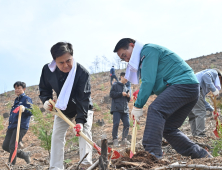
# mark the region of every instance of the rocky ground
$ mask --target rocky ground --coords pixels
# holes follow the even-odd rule
[[[162,148],[164,153],[163,160],[160,161],[148,153],[143,151],[142,140],[148,106],[155,100],[156,96],[151,96],[144,108],[144,113],[141,123],[138,127],[136,149],[137,147],[137,154],[131,159],[127,157],[124,157],[118,160],[113,161],[109,169],[160,169],[170,165],[175,167],[181,166],[185,167],[190,166],[194,169],[201,165],[205,165],[204,170],[209,166],[215,166],[222,167],[222,157],[219,156],[211,159],[207,158],[192,160],[188,157],[184,157],[176,153],[167,142],[163,140],[163,144]],[[100,144],[101,138],[105,136],[107,137],[109,146],[112,147],[112,139],[111,135],[112,129],[112,116],[109,112],[110,108],[110,100],[108,96],[111,87],[110,84],[109,73],[99,73],[97,74],[91,75],[92,95],[94,106],[94,117],[92,129],[93,139],[97,144]],[[30,169],[37,170],[48,169],[49,165],[49,155],[47,151],[40,147],[40,140],[33,133],[32,127],[35,123],[33,118],[30,123],[30,128],[29,130],[23,139],[23,150],[31,152],[31,164],[27,165],[24,160],[18,158],[16,164],[12,169]],[[214,146],[213,142],[216,138],[213,133],[215,126],[215,120],[211,117],[206,117],[206,123],[207,137],[200,138],[192,137],[188,120],[186,120],[180,130],[184,132],[187,136],[204,148],[211,152]],[[65,168],[71,170],[76,169],[79,159],[78,141],[72,140],[73,138],[73,134],[72,129],[69,129],[66,137],[67,144],[65,148],[65,160],[64,162]],[[14,92],[10,91],[2,94],[0,94],[0,115],[7,117],[7,113],[9,113],[11,106],[15,98]],[[41,108],[42,108],[42,104],[38,97],[38,86],[27,87],[26,94],[32,98],[34,104]],[[9,154],[0,148],[0,169],[10,169],[5,165],[8,161]],[[2,122],[3,128],[0,132],[0,146],[3,143],[8,124],[8,118],[5,118]],[[121,153],[124,153],[127,149],[127,147],[120,147],[113,148],[117,150]],[[93,163],[100,157],[95,150],[93,153]],[[122,122],[119,128],[119,140],[121,140],[122,130]],[[139,86],[132,86],[133,91],[137,90]],[[128,104],[131,110],[133,103],[132,101]],[[132,127],[131,125],[129,132],[131,135],[132,131]],[[43,108],[42,110],[45,115],[46,113]],[[117,71],[118,74],[121,71]],[[105,123],[98,123],[103,122]]]

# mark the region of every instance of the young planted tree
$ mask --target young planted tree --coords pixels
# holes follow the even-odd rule
[[[93,65],[95,69],[95,73],[99,72],[100,64],[100,59],[97,55],[94,61],[93,60]]]
[[[38,137],[38,140],[39,138],[41,142],[40,146],[46,150],[48,151],[50,158],[51,140],[53,125],[53,115],[48,113],[47,115],[44,115],[41,111],[38,106],[34,105],[32,105],[32,109],[30,109],[34,117],[34,123],[31,124],[31,130],[33,131],[34,135]]]
[[[218,130],[217,128],[218,132],[219,139],[218,137],[218,139],[213,141],[214,146],[213,147],[213,154],[212,152],[213,156],[222,156],[222,126],[218,126]]]

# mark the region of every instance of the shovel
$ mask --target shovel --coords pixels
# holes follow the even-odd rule
[[[22,107],[21,106],[23,105],[20,105],[20,106],[16,108],[13,112],[16,113],[18,112],[18,108],[19,110],[18,120],[17,129],[16,138],[15,145],[15,149],[12,155],[10,163],[11,162],[12,163],[17,153],[18,144],[19,138],[20,129],[21,119],[22,111]]]
[[[137,132],[137,122],[135,118],[134,120],[133,127],[132,136],[131,143],[130,158],[132,158],[135,153],[136,138]]]
[[[132,136],[131,143],[130,158],[132,158],[135,153],[136,138],[137,132],[137,121],[134,117],[133,121],[134,119],[133,126]],[[134,98],[133,96],[134,104],[137,99],[137,96],[139,92],[139,90],[138,90],[133,93]]]
[[[62,113],[60,109],[56,108],[55,105],[54,101],[50,99],[49,101],[57,111],[58,112],[52,112],[55,114],[65,121],[68,124],[73,128],[76,126]],[[83,138],[92,146],[97,150],[100,155],[101,155],[101,148],[88,138],[84,133],[80,131],[79,134],[82,138]],[[108,153],[114,152],[113,153],[111,159],[117,159],[123,156],[118,152],[117,151],[112,149],[113,148],[108,147]]]
[[[212,97],[213,96],[210,96],[212,101],[214,105],[214,118],[216,121],[216,129],[212,132],[216,135],[215,136],[219,138],[218,130],[219,130],[222,125],[220,122],[220,119],[219,121],[218,116],[219,116],[217,112],[216,100],[216,96]]]

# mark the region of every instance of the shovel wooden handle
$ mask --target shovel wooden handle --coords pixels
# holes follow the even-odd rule
[[[62,113],[60,109],[56,108],[55,105],[54,101],[50,99],[49,101],[57,111],[58,112],[53,112],[53,113],[61,118],[68,124],[73,128],[76,126]],[[100,147],[95,144],[97,143],[95,143],[87,137],[84,133],[80,131],[79,134],[82,138],[83,138],[98,151],[99,154],[101,154],[101,149]],[[114,152],[113,153],[111,159],[118,159],[119,157],[123,157],[122,156],[118,151],[111,149],[113,148],[108,147],[108,153]]]
[[[135,153],[135,149],[136,141],[137,127],[137,122],[135,118],[133,125],[132,137],[131,142],[131,150],[134,155]]]
[[[20,127],[21,122],[22,110],[22,105],[20,105],[18,119],[17,129],[16,138],[17,143],[19,139]]]
[[[19,108],[19,112],[17,126],[16,140],[15,143],[15,149],[12,155],[10,163],[11,162],[12,163],[17,153],[18,144],[20,131],[21,118],[22,114],[22,106],[24,105],[20,105]]]
[[[55,107],[55,105],[54,101],[50,99],[49,101],[57,111],[58,112],[52,112],[61,118],[68,124],[73,128],[75,127],[75,124],[70,121],[61,111],[61,110]],[[94,142],[89,139],[85,134],[80,131],[79,134],[79,135],[85,139],[88,143],[94,147]]]

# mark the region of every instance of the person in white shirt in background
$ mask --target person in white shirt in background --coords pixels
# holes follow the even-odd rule
[[[219,95],[219,91],[221,88],[221,83],[222,81],[221,74],[220,70],[216,69],[207,69],[196,73],[196,76],[200,84],[200,95],[198,100],[196,104],[188,116],[189,118],[189,122],[191,127],[191,131],[193,136],[206,137],[205,130],[205,122],[206,112],[207,110],[212,112],[215,110],[214,109],[207,101],[206,103],[205,96],[211,91],[215,97]]]

